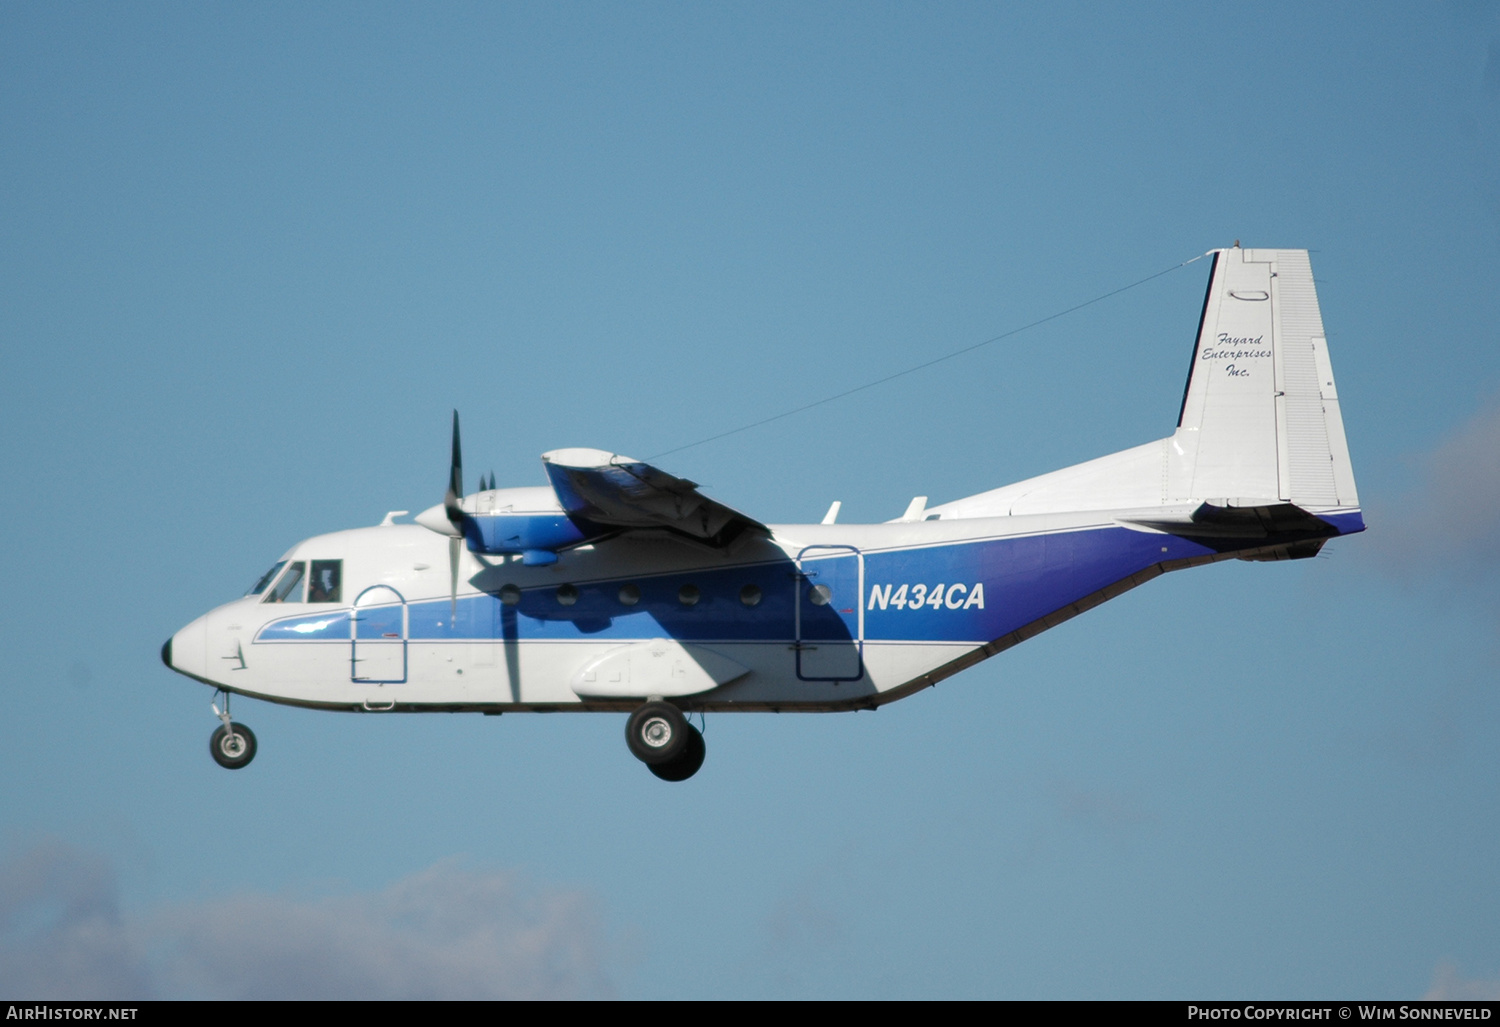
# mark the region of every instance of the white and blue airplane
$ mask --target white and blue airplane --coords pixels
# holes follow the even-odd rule
[[[230,694],[310,708],[376,712],[626,712],[628,748],[662,780],[688,779],[704,762],[704,739],[685,716],[694,712],[822,712],[870,709],[909,696],[1165,572],[1231,559],[1270,561],[1313,557],[1328,539],[1364,529],[1309,258],[1304,250],[1241,249],[1216,250],[1177,426],[1167,438],[932,508],[917,496],[899,519],[879,524],[838,524],[836,502],[820,524],[768,525],[710,499],[695,484],[635,459],[596,449],[557,449],[541,457],[550,486],[463,491],[457,413],[447,498],[405,525],[389,513],[380,525],[315,536],[293,546],[242,598],[214,609],[177,632],[161,649],[167,667],[216,689],[211,754],[225,768],[243,768],[257,752],[254,733],[229,717]]]

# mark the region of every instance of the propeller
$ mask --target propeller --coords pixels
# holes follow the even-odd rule
[[[455,409],[453,416],[452,446],[449,479],[443,501],[418,514],[414,519],[416,523],[438,534],[447,536],[449,540],[450,589],[450,614],[456,617],[456,602],[461,544],[465,543],[465,527],[472,518],[462,507],[464,492],[459,417]],[[490,487],[494,487],[494,480],[491,474]],[[481,477],[481,491],[485,482]]]
[[[449,540],[450,590],[450,616],[456,617],[456,600],[460,561],[460,547],[466,540],[465,526],[473,519],[462,507],[464,492],[459,415],[455,409],[453,416],[451,460],[449,478],[443,501],[418,514],[414,519],[416,523],[436,533],[447,536]],[[479,492],[494,491],[496,487],[496,475],[491,471],[487,478],[482,474],[479,479]]]
[[[460,550],[464,535],[463,531],[464,515],[459,503],[463,495],[463,483],[459,420],[458,412],[454,409],[453,420],[452,451],[449,483],[444,500],[444,509],[449,522],[457,533],[449,538],[450,580],[450,619],[456,615],[456,596]]]

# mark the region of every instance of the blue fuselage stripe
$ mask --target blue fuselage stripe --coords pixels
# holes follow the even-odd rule
[[[820,582],[817,573],[805,574],[791,561],[574,585],[576,601],[564,606],[555,586],[523,590],[518,605],[504,605],[496,592],[460,597],[455,612],[448,596],[411,602],[407,607],[407,634],[411,641],[554,640],[674,638],[683,641],[762,641],[847,638],[857,631],[861,612],[867,641],[986,642],[1000,637],[1155,564],[1211,554],[1211,549],[1181,538],[1114,527],[863,553],[863,574],[828,574],[832,590],[813,598],[810,589]],[[349,639],[348,611],[322,611],[272,622],[260,631],[256,641],[333,641]],[[361,638],[381,621],[377,635],[387,637],[400,617],[379,617],[371,610],[360,610]],[[621,602],[621,588],[628,583],[638,589],[639,601],[627,606]],[[697,588],[698,601],[686,606],[679,598],[688,584]],[[759,602],[747,606],[740,598],[751,584],[759,591]],[[818,564],[809,561],[802,570],[814,572]]]

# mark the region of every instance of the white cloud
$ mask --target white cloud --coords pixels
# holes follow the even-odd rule
[[[1380,548],[1401,573],[1422,576],[1436,569],[1474,578],[1491,571],[1500,560],[1500,396],[1419,459],[1420,488],[1390,509],[1371,518],[1371,533]]]
[[[124,922],[119,909],[116,885],[111,867],[99,857],[77,851],[56,840],[46,840],[0,864],[0,994],[31,999],[151,998],[155,993],[144,959],[143,938]]]
[[[1424,996],[1424,1000],[1443,1001],[1489,1001],[1500,1000],[1500,979],[1485,980],[1460,978],[1456,965],[1449,961],[1442,961],[1435,970],[1433,982]]]
[[[0,993],[39,998],[129,997],[426,999],[573,998],[610,995],[602,928],[593,902],[583,893],[536,887],[514,873],[471,869],[448,859],[377,891],[311,899],[284,894],[240,893],[202,902],[167,905],[133,916],[120,913],[115,883],[105,860],[50,842],[15,856],[0,871]]]

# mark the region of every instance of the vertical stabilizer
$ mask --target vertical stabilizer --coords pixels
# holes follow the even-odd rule
[[[1218,507],[1269,507],[1290,503],[1307,510],[1357,509],[1358,501],[1327,344],[1307,250],[1242,249],[1216,250],[1176,429],[1170,437],[930,509],[927,516],[976,517],[1208,504]]]
[[[1327,344],[1306,250],[1235,249],[1217,251],[1179,419],[1168,453],[1165,502],[1220,500],[1238,506],[1288,501],[1304,508],[1354,507],[1357,499]]]

